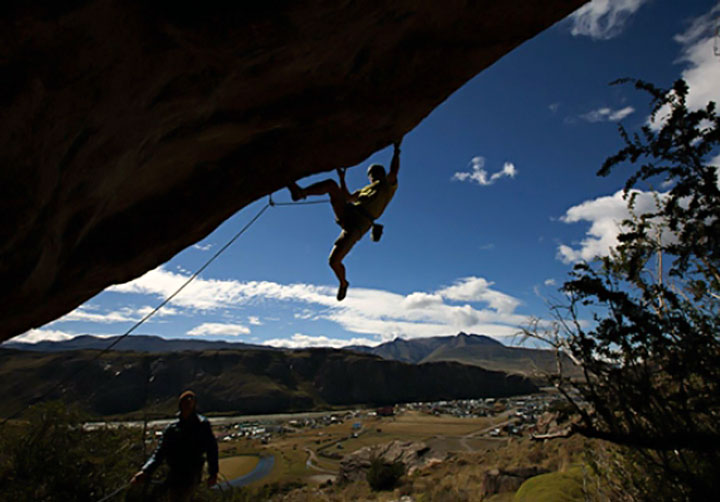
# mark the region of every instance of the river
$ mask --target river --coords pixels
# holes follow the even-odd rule
[[[270,474],[274,466],[274,455],[261,456],[258,463],[252,471],[244,475],[224,483],[220,483],[218,487],[221,489],[228,487],[239,487],[244,486],[259,480]]]

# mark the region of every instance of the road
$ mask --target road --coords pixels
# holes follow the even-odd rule
[[[328,474],[335,474],[335,472],[327,470],[315,464],[319,461],[315,452],[312,449],[306,448],[304,450],[308,455],[306,462],[306,467],[313,470],[323,473]]]

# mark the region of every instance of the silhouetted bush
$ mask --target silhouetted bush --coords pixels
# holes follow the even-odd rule
[[[376,491],[393,489],[405,472],[405,465],[401,462],[388,463],[379,458],[373,458],[367,474],[367,480],[371,488]]]

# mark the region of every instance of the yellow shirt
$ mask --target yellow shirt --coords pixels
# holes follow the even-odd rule
[[[385,180],[379,180],[370,184],[355,192],[357,199],[354,204],[360,206],[375,219],[379,218],[397,190],[397,182],[392,184]]]

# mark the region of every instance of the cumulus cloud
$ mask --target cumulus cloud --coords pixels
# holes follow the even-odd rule
[[[297,333],[290,338],[280,338],[268,340],[262,343],[266,345],[281,348],[293,348],[322,347],[339,348],[351,345],[375,346],[383,342],[378,340],[366,338],[355,338],[347,339],[331,338],[324,336],[314,336]]]
[[[569,18],[571,23],[571,35],[576,36],[587,36],[597,40],[605,40],[613,38],[621,34],[628,20],[647,0],[592,0],[573,13]]]
[[[608,107],[602,107],[584,114],[580,115],[580,118],[588,122],[594,123],[599,122],[616,122],[621,120],[633,113],[635,110],[631,105],[623,108],[615,110]]]
[[[714,52],[714,36],[720,14],[720,2],[706,13],[692,20],[686,30],[673,38],[681,45],[681,54],[677,62],[686,65],[680,75],[687,83],[689,87],[689,93],[687,97],[687,105],[689,109],[694,110],[702,108],[710,101],[720,102],[720,62]],[[651,125],[659,129],[661,121],[668,115],[668,108],[659,110],[657,117],[657,122]]]
[[[433,292],[412,292],[406,295],[375,289],[351,288],[346,299],[341,304],[335,300],[335,287],[304,284],[282,284],[266,281],[250,281],[246,282],[198,278],[173,300],[174,308],[207,311],[230,308],[260,300],[269,301],[293,302],[304,306],[295,313],[296,319],[309,319],[334,322],[348,332],[377,336],[381,342],[401,336],[408,338],[456,333],[461,330],[496,336],[505,336],[515,334],[519,327],[527,322],[527,317],[514,312],[520,301],[493,288],[493,283],[481,277],[467,277],[458,280],[452,285]],[[160,267],[129,283],[111,288],[115,293],[137,293],[165,297],[189,278]]]
[[[225,323],[204,323],[188,331],[186,335],[195,336],[237,336],[250,334],[250,329],[244,325]]]
[[[23,334],[15,337],[10,340],[14,342],[35,343],[42,341],[62,341],[71,339],[78,335],[64,332],[63,331],[47,329],[33,329]]]
[[[249,324],[257,326],[263,325],[263,324],[259,317],[255,316],[249,316],[248,319]]]
[[[501,170],[490,175],[485,168],[485,160],[482,156],[477,156],[472,158],[469,164],[470,171],[457,172],[453,174],[451,180],[474,182],[482,186],[487,186],[491,185],[500,178],[505,177],[513,178],[517,175],[517,170],[512,162],[505,162]]]
[[[490,307],[498,312],[507,313],[511,313],[516,309],[520,302],[514,298],[491,288],[494,283],[488,281],[483,278],[471,276],[456,281],[454,285],[439,290],[437,294],[447,299],[456,301],[479,302],[487,303]]]
[[[590,260],[599,256],[607,256],[618,244],[617,236],[622,230],[622,221],[631,218],[631,214],[627,206],[627,202],[623,197],[623,191],[621,190],[610,196],[604,196],[584,202],[569,209],[561,219],[565,223],[590,222],[590,227],[586,233],[586,237],[579,243],[579,247],[573,247],[563,244],[558,247],[557,257],[565,263],[571,263],[583,260]],[[635,203],[634,214],[639,215],[656,211],[656,197],[662,199],[665,195],[635,190]]]
[[[279,300],[294,300],[327,305],[331,305],[336,302],[334,288],[327,286],[317,286],[306,284],[293,284],[285,285],[267,281],[256,281],[242,282],[233,280],[205,279],[198,277],[173,299],[173,305],[200,311],[212,311],[246,303],[253,298],[265,298]],[[130,282],[110,287],[107,291],[119,293],[131,293],[152,295],[158,298],[166,298],[176,291],[188,280],[190,276],[169,271],[163,267],[159,267]]]

